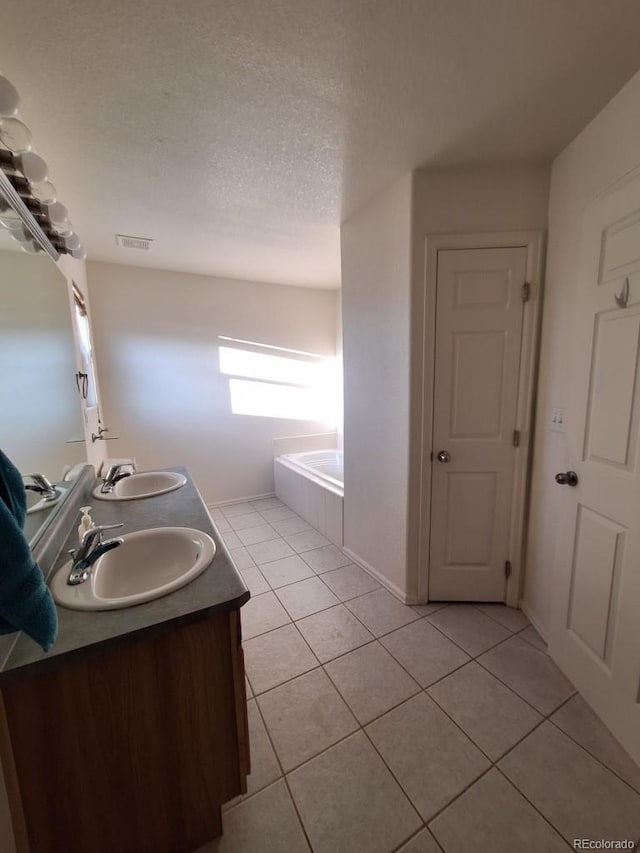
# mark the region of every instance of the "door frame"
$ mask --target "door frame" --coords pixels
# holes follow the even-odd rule
[[[437,291],[437,260],[439,251],[490,248],[527,248],[526,279],[530,286],[530,298],[524,305],[516,419],[514,428],[520,431],[519,451],[515,459],[511,523],[509,535],[509,557],[512,567],[511,576],[507,581],[505,603],[511,606],[518,606],[522,593],[524,578],[524,561],[532,450],[543,287],[544,233],[539,231],[514,231],[510,232],[426,235],[424,243],[424,268],[415,302],[416,310],[421,313],[421,327],[418,338],[418,375],[419,397],[417,401],[418,458],[417,475],[418,502],[417,521],[417,586],[418,602],[428,602],[429,580],[433,421],[433,402],[435,370],[436,295]]]

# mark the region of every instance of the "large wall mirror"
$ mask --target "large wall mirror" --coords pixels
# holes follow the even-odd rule
[[[32,243],[28,253],[13,237],[0,211],[0,348],[0,446],[23,474],[26,484],[38,483],[28,475],[43,474],[57,489],[57,497],[46,500],[43,491],[28,489],[29,511],[24,533],[33,545],[58,504],[62,502],[72,482],[64,479],[69,470],[86,460],[81,405],[76,380],[76,358],[67,280],[52,259],[42,251],[36,252]]]

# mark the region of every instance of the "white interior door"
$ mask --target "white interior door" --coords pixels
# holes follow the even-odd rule
[[[509,559],[508,550],[516,448],[514,444],[523,317],[522,293],[526,275],[527,247],[450,250],[438,251],[436,318],[429,593],[429,600],[504,601],[506,585],[505,564]]]
[[[568,468],[575,471],[579,481],[573,489],[563,484],[561,519],[557,544],[550,653],[634,758],[640,762],[640,489],[639,459],[640,241],[640,176],[591,204],[585,216],[579,301],[576,305],[576,348],[571,377],[573,389],[566,420]],[[627,307],[619,307],[614,296],[626,293],[628,283]]]

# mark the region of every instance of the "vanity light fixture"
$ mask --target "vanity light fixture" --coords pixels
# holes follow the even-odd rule
[[[18,90],[6,77],[0,75],[0,168],[14,192],[20,199],[57,253],[68,254],[77,259],[84,259],[87,255],[69,221],[67,208],[57,199],[57,190],[49,180],[48,167],[44,159],[31,150],[32,144],[31,132],[21,119],[17,117],[20,101]],[[26,251],[39,251],[39,246],[30,239],[24,240],[20,229],[15,230],[10,206],[0,197],[0,224],[12,234]]]

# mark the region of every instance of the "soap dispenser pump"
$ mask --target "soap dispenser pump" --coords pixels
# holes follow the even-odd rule
[[[78,527],[78,531],[79,543],[82,544],[84,533],[94,527],[94,523],[90,515],[91,508],[90,506],[80,507],[80,512],[82,513],[80,523]]]

